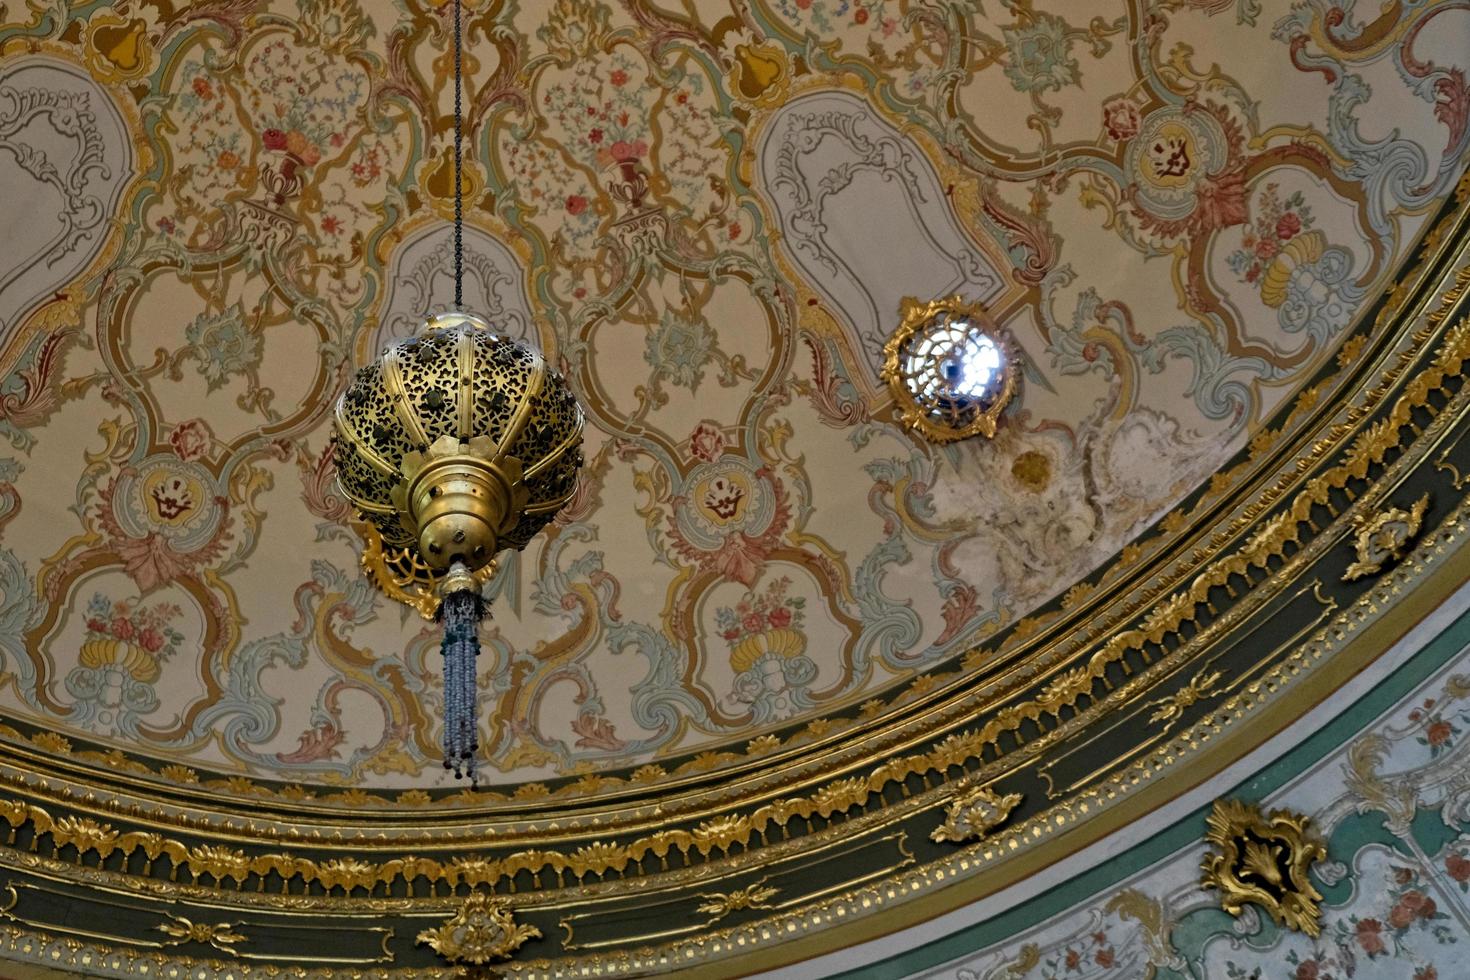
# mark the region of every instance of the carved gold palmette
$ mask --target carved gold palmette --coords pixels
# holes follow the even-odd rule
[[[1202,860],[1202,887],[1220,891],[1222,908],[1238,917],[1247,902],[1261,906],[1279,924],[1314,937],[1320,935],[1321,895],[1308,877],[1312,864],[1326,857],[1326,847],[1313,835],[1308,817],[1285,810],[1275,810],[1266,815],[1256,804],[1233,800],[1217,800],[1207,820],[1206,840],[1213,850]]]
[[[1380,573],[1386,565],[1401,559],[1420,531],[1424,514],[1429,504],[1429,497],[1426,493],[1407,510],[1395,507],[1360,515],[1354,522],[1354,543],[1357,559],[1342,575],[1343,581],[1352,581],[1366,576]]]
[[[482,892],[475,892],[456,913],[438,927],[420,932],[416,939],[416,943],[427,945],[451,963],[479,966],[510,956],[529,940],[540,938],[542,934],[535,926],[516,923],[509,900]]]
[[[1022,801],[1023,797],[1015,792],[1001,795],[989,787],[960,788],[946,812],[945,821],[931,833],[931,839],[937,842],[963,843],[984,838],[1004,823],[1011,813]]]

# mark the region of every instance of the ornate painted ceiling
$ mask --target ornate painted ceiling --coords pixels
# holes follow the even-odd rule
[[[1432,580],[1461,539],[1463,313],[1470,14],[1461,4],[1172,0],[1087,6],[902,0],[467,2],[467,304],[565,370],[587,414],[587,462],[574,503],[486,586],[494,607],[479,667],[485,790],[468,792],[439,768],[438,631],[377,593],[357,567],[363,542],[334,483],[329,407],[353,370],[451,299],[452,105],[446,5],[362,0],[28,3],[0,3],[0,706],[0,806],[33,872],[155,895],[160,874],[202,902],[246,885],[258,914],[443,915],[475,887],[522,895],[550,964],[604,958],[625,973],[733,955],[718,927],[789,916],[791,940],[837,921],[810,904],[862,887],[928,893],[1007,853],[928,836],[960,794],[985,783],[1016,797],[1009,848],[1038,863],[1067,828],[1103,813],[1203,744],[1252,738],[1227,727],[1250,711],[1305,712],[1291,685],[1345,672],[1354,632],[1383,611],[1379,575],[1421,538],[1441,549],[1403,567]],[[981,301],[1023,358],[1022,385],[995,438],[937,447],[903,428],[878,373],[904,297]],[[397,925],[397,946],[363,933],[329,964],[433,964]],[[747,897],[669,934],[646,926],[699,890]],[[566,911],[560,888],[600,895],[605,913]],[[300,963],[311,936],[280,926],[282,958]],[[1439,595],[1408,576],[1397,594]]]

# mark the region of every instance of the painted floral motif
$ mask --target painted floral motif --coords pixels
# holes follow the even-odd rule
[[[215,439],[208,425],[204,420],[196,418],[178,424],[169,434],[169,443],[181,460],[188,461],[195,460],[207,455]]]
[[[803,632],[805,597],[788,595],[792,579],[784,576],[769,582],[763,591],[747,593],[734,607],[719,607],[714,617],[721,637],[729,646],[731,667],[737,674],[731,694],[726,699],[726,707],[747,706],[757,723],[784,718],[811,703],[805,687],[816,677],[816,665],[805,655],[806,639]]]
[[[726,447],[724,437],[719,428],[708,422],[701,422],[690,435],[690,452],[692,457],[703,462],[713,462],[723,455]]]
[[[1431,698],[1424,701],[1421,707],[1413,710],[1409,715],[1409,719],[1416,727],[1415,742],[1428,749],[1431,758],[1436,758],[1452,749],[1456,739],[1461,733],[1461,729],[1455,725],[1453,720],[1446,718],[1443,710],[1435,710],[1436,700]]]
[[[1018,91],[1034,93],[1060,89],[1079,83],[1080,73],[1078,62],[1071,54],[1071,41],[1066,23],[1053,15],[1039,14],[1028,24],[1003,29],[1010,56],[1004,72]]]
[[[703,317],[688,315],[676,310],[666,310],[657,329],[650,333],[646,341],[645,360],[658,373],[677,386],[696,391],[704,378],[704,369],[715,357],[715,335]]]
[[[262,352],[261,338],[246,326],[243,307],[238,303],[217,314],[203,313],[196,317],[185,329],[185,336],[191,347],[190,353],[198,361],[200,373],[205,377],[209,391],[219,390],[232,376],[258,368]]]
[[[745,461],[727,456],[695,468],[688,478],[685,491],[674,497],[674,510],[669,522],[673,551],[704,570],[749,586],[754,584],[765,558],[777,545],[790,524],[791,516],[787,492],[782,480],[764,466],[752,470]]]
[[[213,478],[198,462],[187,462],[171,453],[152,456],[135,467],[124,467],[112,482],[98,492],[98,516],[113,548],[140,589],[146,592],[191,572],[222,554],[227,501],[213,493]]]
[[[1103,103],[1103,127],[1110,139],[1121,142],[1138,134],[1141,124],[1141,114],[1136,104],[1125,98],[1116,98]]]
[[[251,87],[247,104],[261,144],[268,152],[288,154],[306,166],[315,166],[325,154],[345,144],[342,124],[366,98],[369,83],[360,70],[332,62],[327,52],[314,53],[282,39],[272,40],[254,51],[245,66],[245,75]]]
[[[162,664],[175,655],[184,637],[173,625],[182,612],[176,604],[166,603],[145,604],[124,600],[115,601],[97,592],[86,606],[86,631],[77,666],[65,677],[65,686],[75,699],[73,710],[77,722],[89,728],[98,727],[126,734],[135,731],[139,720],[156,709],[160,702],[154,685],[162,675]]]
[[[1226,105],[1215,103],[1192,103],[1183,108],[1167,107],[1151,113],[1128,144],[1127,162],[1138,179],[1127,191],[1138,208],[1137,216],[1144,231],[1165,241],[1198,236],[1245,223],[1248,217],[1244,173],[1245,148],[1241,122]]]
[[[1245,282],[1256,284],[1263,272],[1292,240],[1311,230],[1315,219],[1301,191],[1292,192],[1284,201],[1279,196],[1277,183],[1268,183],[1256,199],[1254,221],[1242,234],[1241,246],[1227,257],[1228,266]]]

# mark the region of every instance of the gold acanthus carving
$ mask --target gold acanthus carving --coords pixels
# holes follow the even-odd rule
[[[1347,569],[1342,577],[1345,582],[1380,573],[1386,565],[1401,560],[1419,533],[1424,515],[1429,503],[1429,497],[1427,493],[1412,505],[1409,510],[1393,507],[1373,513],[1361,513],[1354,521],[1354,545],[1357,560]]]
[[[1240,916],[1245,903],[1254,903],[1265,909],[1278,924],[1314,937],[1320,935],[1321,896],[1309,879],[1310,866],[1326,857],[1326,849],[1311,831],[1308,817],[1280,809],[1264,815],[1258,805],[1232,800],[1217,800],[1207,822],[1206,842],[1214,849],[1202,860],[1202,888],[1220,890],[1222,907],[1233,916]]]
[[[1006,821],[1010,814],[1022,801],[1022,794],[1011,793],[1001,796],[989,787],[981,786],[959,790],[948,808],[944,822],[931,833],[931,839],[937,842],[961,843],[983,839]]]
[[[451,963],[478,966],[509,957],[527,941],[541,937],[541,932],[533,926],[516,923],[509,900],[483,892],[477,892],[468,898],[460,910],[438,927],[420,932],[416,938],[416,944],[426,944]]]

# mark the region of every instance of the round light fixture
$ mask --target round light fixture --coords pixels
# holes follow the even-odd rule
[[[883,376],[899,408],[903,421],[933,441],[948,442],[976,435],[994,437],[999,416],[1015,395],[1018,371],[1012,348],[981,306],[956,296],[924,304],[912,299],[904,300],[902,323],[885,346]]]

